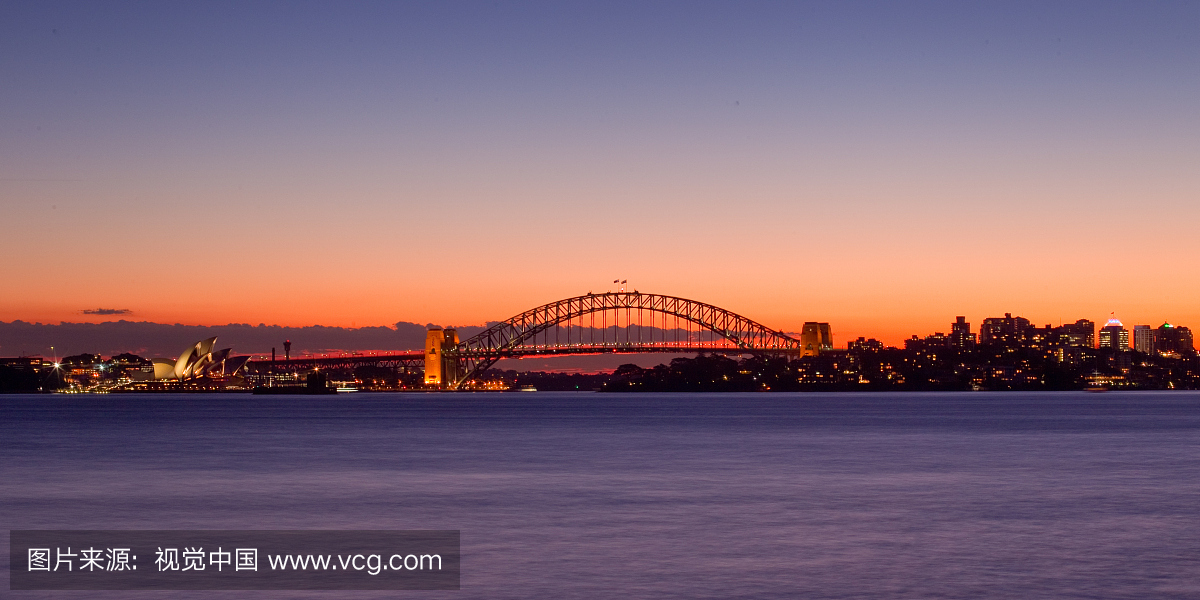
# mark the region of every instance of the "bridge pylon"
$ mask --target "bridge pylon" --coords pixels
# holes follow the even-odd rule
[[[425,347],[424,382],[427,387],[454,387],[460,378],[459,369],[459,361],[454,358],[453,350],[459,343],[456,329],[444,329],[435,327],[428,330]],[[451,351],[451,357],[446,356],[447,350]]]

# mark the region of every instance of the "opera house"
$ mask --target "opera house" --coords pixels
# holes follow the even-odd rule
[[[213,337],[186,347],[177,360],[158,358],[153,359],[153,380],[179,380],[184,381],[202,378],[225,378],[239,376],[250,356],[242,356],[230,357],[231,347],[213,352],[213,348],[217,338]]]

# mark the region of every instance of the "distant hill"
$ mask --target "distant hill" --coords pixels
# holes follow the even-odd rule
[[[291,339],[293,357],[307,352],[321,352],[335,350],[410,350],[423,348],[427,326],[401,321],[392,326],[349,328],[320,326],[288,327],[273,325],[232,324],[215,326],[201,326],[128,321],[124,320],[98,323],[68,323],[52,324],[30,323],[17,320],[10,322],[0,322],[0,356],[38,355],[51,356],[51,345],[58,356],[88,352],[109,356],[129,352],[145,357],[175,357],[188,345],[202,339],[217,335],[219,348],[232,347],[235,354],[269,354],[273,346],[282,358],[284,340]],[[483,330],[481,326],[459,327],[460,337],[466,337]]]

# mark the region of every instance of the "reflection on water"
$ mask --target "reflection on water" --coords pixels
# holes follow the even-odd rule
[[[509,598],[1196,598],[1200,588],[1200,394],[1179,393],[1081,394],[662,395],[528,394],[351,395],[329,398],[226,396],[0,396],[0,528],[11,529],[461,529],[463,565],[461,592],[406,593],[404,597]],[[10,592],[19,598],[123,598],[122,592]],[[242,592],[163,592],[164,598],[241,598]],[[347,597],[345,592],[272,592],[254,597],[287,598]],[[353,598],[396,597],[397,593],[353,592]],[[0,564],[7,580],[7,539]]]

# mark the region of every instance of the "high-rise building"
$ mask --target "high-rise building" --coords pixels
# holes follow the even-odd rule
[[[979,344],[984,345],[992,344],[1013,346],[1020,345],[1028,336],[1032,327],[1028,319],[1020,317],[1013,317],[1009,312],[1002,318],[985,318],[981,327],[979,337]]]
[[[1155,340],[1156,350],[1161,353],[1171,353],[1183,355],[1189,355],[1195,352],[1192,333],[1188,327],[1176,326],[1164,322],[1155,332]]]
[[[813,356],[818,354],[823,351],[828,351],[833,349],[833,339],[829,323],[807,322],[803,326],[801,334],[801,340],[803,347],[802,355],[807,356]]]
[[[1099,336],[1099,347],[1103,349],[1108,349],[1121,351],[1125,351],[1129,349],[1129,332],[1124,327],[1122,323],[1114,317],[1109,319],[1104,327],[1100,329]]]
[[[970,330],[970,323],[966,322],[964,316],[957,316],[955,322],[951,324],[951,332],[949,338],[949,342],[950,346],[961,349],[967,349],[975,346],[977,337]]]
[[[1025,347],[1035,349],[1047,349],[1059,346],[1059,334],[1058,330],[1048,323],[1045,327],[1038,327],[1034,326],[1030,328],[1028,336],[1026,340]]]
[[[1081,319],[1072,324],[1065,324],[1060,326],[1063,342],[1067,346],[1074,347],[1095,348],[1095,325],[1092,321],[1085,319]]]
[[[936,332],[933,334],[925,337],[923,341],[925,348],[930,349],[945,348],[950,346],[950,341],[948,336],[941,332]]]
[[[1156,344],[1155,343],[1155,331],[1148,325],[1135,325],[1133,333],[1134,345],[1134,349],[1138,352],[1149,354],[1155,353]]]

